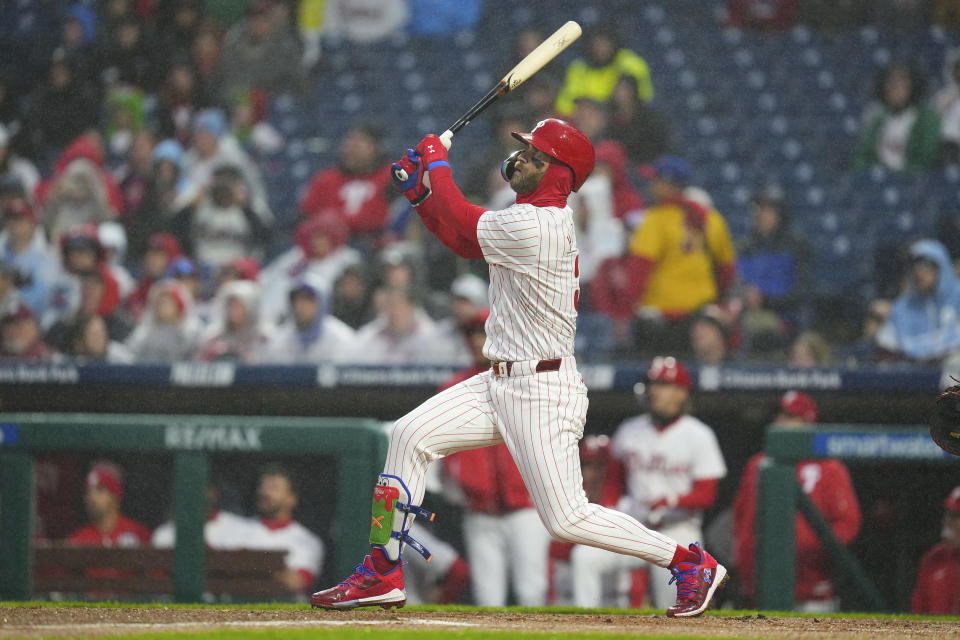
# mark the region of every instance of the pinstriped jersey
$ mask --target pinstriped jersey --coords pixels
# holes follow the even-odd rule
[[[484,212],[477,224],[477,237],[485,259],[490,267],[490,314],[486,324],[487,339],[483,351],[486,358],[496,361],[517,361],[549,359],[573,355],[579,285],[578,253],[571,208],[537,207],[531,204],[515,204],[503,210]]]

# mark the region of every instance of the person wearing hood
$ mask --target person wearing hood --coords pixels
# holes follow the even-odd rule
[[[263,268],[260,279],[264,290],[263,306],[268,314],[278,317],[287,312],[286,294],[296,282],[307,279],[320,285],[327,291],[332,291],[334,284],[347,267],[361,262],[362,258],[359,252],[348,245],[350,234],[347,225],[333,213],[319,215],[301,222],[295,230],[293,247],[278,256]]]
[[[750,234],[737,250],[737,267],[743,286],[743,308],[744,350],[756,352],[765,352],[785,348],[797,333],[806,329],[808,322],[812,274],[810,246],[791,230],[784,194],[779,187],[770,186],[757,194],[752,201]]]
[[[910,249],[911,265],[907,290],[895,299],[890,315],[876,334],[876,346],[881,355],[921,363],[936,364],[960,348],[960,284],[953,270],[947,251],[939,241],[927,239],[915,242]]]
[[[255,282],[244,280],[234,280],[224,284],[216,294],[214,303],[215,316],[203,334],[199,359],[207,361],[232,361],[244,364],[258,364],[263,360],[270,338],[270,334],[265,325],[261,323],[260,286]]]
[[[288,288],[289,312],[287,318],[277,326],[270,338],[263,361],[290,364],[348,363],[356,338],[355,332],[343,322],[327,313],[329,284],[308,276],[300,279]]]
[[[197,203],[205,193],[213,189],[213,180],[217,169],[223,167],[235,167],[242,176],[251,210],[256,213],[265,226],[273,223],[273,215],[269,207],[261,172],[233,135],[228,132],[226,116],[222,110],[215,108],[199,111],[194,117],[192,143],[182,159],[183,174],[186,180],[186,188],[174,206],[178,209]]]
[[[167,279],[156,282],[150,289],[147,306],[139,323],[125,343],[137,362],[163,362],[189,360],[194,359],[199,347],[200,323],[193,311],[194,301],[187,287],[176,280]]]
[[[939,157],[941,121],[936,111],[924,101],[925,79],[920,72],[904,63],[894,63],[879,72],[876,84],[876,103],[872,105],[865,118],[862,132],[854,150],[854,166],[858,169],[865,169],[878,164],[896,171],[922,171],[934,167]]]

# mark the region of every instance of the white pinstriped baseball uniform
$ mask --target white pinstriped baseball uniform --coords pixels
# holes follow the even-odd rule
[[[489,369],[436,395],[395,423],[383,473],[399,476],[410,490],[413,504],[422,503],[427,465],[456,451],[505,442],[514,458],[546,528],[557,538],[636,556],[659,566],[669,566],[678,546],[674,540],[648,529],[631,516],[588,502],[582,487],[578,442],[582,435],[588,402],[587,391],[573,357],[578,289],[578,255],[571,208],[517,204],[501,211],[485,211],[477,224],[477,239],[490,269],[490,310],[484,354],[493,362],[512,362],[509,375],[496,375]],[[538,361],[561,359],[558,370],[536,372]]]

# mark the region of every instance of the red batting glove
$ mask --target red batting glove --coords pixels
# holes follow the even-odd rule
[[[423,172],[421,168],[421,160],[412,149],[408,149],[407,154],[391,166],[391,176],[395,185],[414,206],[421,204],[430,194],[430,190],[423,183]]]
[[[416,147],[416,154],[422,158],[424,168],[428,171],[437,166],[449,166],[447,150],[438,136],[434,134],[428,134],[423,139]]]

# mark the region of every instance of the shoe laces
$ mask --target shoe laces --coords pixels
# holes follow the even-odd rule
[[[354,573],[341,582],[339,586],[347,586],[351,584],[355,586],[360,586],[361,581],[365,578],[370,577],[374,577],[377,575],[375,571],[366,565],[366,556],[363,561],[354,568]]]
[[[686,600],[692,598],[696,592],[696,578],[698,567],[697,565],[690,565],[690,569],[682,570],[678,567],[673,567],[671,570],[673,576],[667,584],[677,583],[678,595],[678,600]]]

